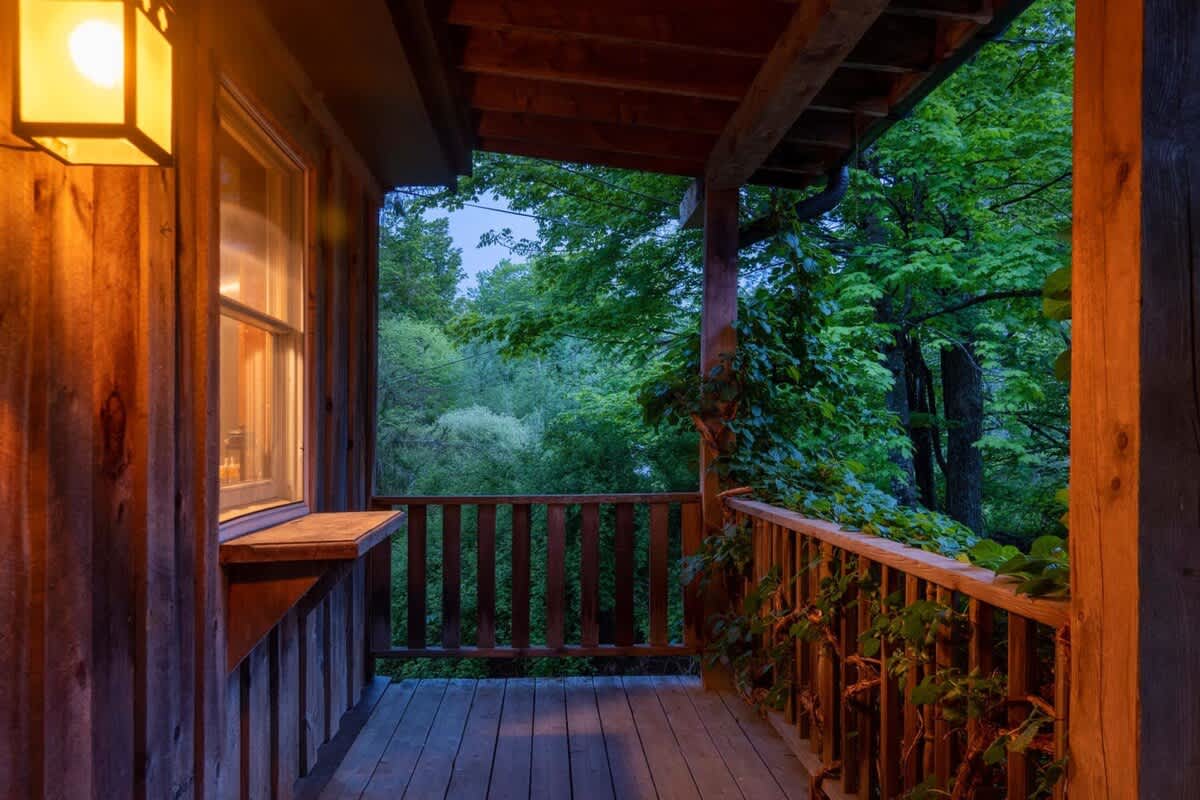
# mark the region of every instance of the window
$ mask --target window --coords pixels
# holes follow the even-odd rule
[[[219,472],[221,521],[303,499],[302,423],[303,409],[303,223],[304,172],[232,98],[223,95],[217,146],[219,178],[220,274],[220,429]]]

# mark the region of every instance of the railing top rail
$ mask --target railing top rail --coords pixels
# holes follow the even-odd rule
[[[1068,601],[1031,597],[1017,593],[1012,584],[1000,582],[993,571],[876,536],[843,530],[836,524],[809,518],[797,513],[758,501],[731,497],[725,501],[729,508],[814,538],[879,563],[985,602],[992,606],[1055,628],[1067,626],[1070,607]]]
[[[690,503],[700,502],[699,492],[673,492],[667,493],[586,494],[536,495],[479,495],[457,496],[376,496],[372,498],[372,505],[379,506],[475,505],[553,505]]]

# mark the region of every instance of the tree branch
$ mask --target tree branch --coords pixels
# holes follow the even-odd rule
[[[939,310],[919,316],[906,322],[906,327],[910,328],[934,318],[959,311],[981,303],[1002,299],[1025,298],[1040,298],[1043,294],[1042,289],[1025,289],[1000,290],[971,297],[963,301]]]

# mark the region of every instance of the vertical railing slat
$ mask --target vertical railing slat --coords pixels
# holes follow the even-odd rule
[[[477,605],[478,611],[477,634],[477,643],[480,648],[491,648],[495,646],[496,591],[495,574],[496,549],[495,544],[496,518],[496,505],[485,504],[477,506]]]
[[[937,787],[944,790],[948,788],[950,775],[953,768],[953,743],[950,735],[950,724],[944,717],[940,704],[931,711],[934,715],[933,736],[933,770]],[[953,666],[953,649],[950,631],[943,630],[937,638],[935,645],[934,671],[948,669]],[[935,591],[935,598],[938,604],[953,609],[953,591],[938,585]]]
[[[994,619],[995,615],[993,607],[972,597],[968,602],[968,618],[970,626],[970,636],[968,644],[968,673],[976,673],[985,679],[994,672]],[[967,722],[967,742],[973,742],[980,736],[980,720],[969,718]]]
[[[782,570],[782,584],[785,588],[789,610],[795,609],[797,600],[796,589],[796,535],[787,530],[781,530],[783,541]],[[798,720],[797,695],[797,682],[799,678],[797,666],[798,649],[793,646],[793,653],[789,666],[791,674],[786,676],[790,681],[791,687],[787,698],[784,712],[786,722],[795,725]]]
[[[599,645],[599,562],[600,558],[599,543],[599,505],[592,503],[581,506],[581,533],[580,566],[581,593],[580,598],[581,620],[581,642],[583,646],[592,647]]]
[[[1068,751],[1068,727],[1070,712],[1069,706],[1070,686],[1070,639],[1069,630],[1065,628],[1056,632],[1055,641],[1055,672],[1054,676],[1055,694],[1054,705],[1055,709],[1054,734],[1055,760],[1061,760]],[[1064,775],[1054,786],[1053,795],[1054,800],[1062,800],[1066,795],[1066,779]]]
[[[443,507],[442,570],[442,647],[448,649],[457,649],[461,643],[461,505],[450,504]]]
[[[876,717],[865,711],[858,711],[857,716],[857,726],[859,741],[857,745],[857,767],[859,774],[857,789],[859,796],[865,798],[874,798],[877,792],[877,782],[875,776],[875,761],[874,756]],[[858,556],[858,573],[860,581],[857,609],[857,630],[860,637],[870,628],[872,622],[870,598],[865,589],[871,585],[872,564],[866,557]],[[848,652],[856,652],[862,657],[866,658],[861,642],[855,641],[846,644]],[[865,667],[858,670],[856,676],[860,682],[868,677],[868,671]],[[848,768],[855,768],[852,764]]]
[[[691,648],[701,648],[704,642],[704,602],[698,578],[684,588],[684,629],[685,645]],[[700,507],[698,503],[684,503],[681,507],[681,543],[683,556],[690,557],[698,554],[702,541],[702,531],[700,515]]]
[[[1008,616],[1008,694],[1010,701],[1008,722],[1013,728],[1028,718],[1029,706],[1022,701],[1034,691],[1036,674],[1036,624],[1011,612]],[[1026,753],[1010,750],[1008,754],[1006,780],[1008,798],[1028,798],[1032,785],[1031,760]]]
[[[843,609],[839,616],[839,638],[843,657],[839,658],[839,686],[837,699],[838,713],[840,720],[840,746],[842,765],[842,790],[849,794],[858,792],[860,773],[858,768],[859,750],[862,745],[859,727],[859,716],[845,701],[842,695],[848,686],[855,682],[856,669],[847,663],[844,656],[857,652],[858,624],[858,615],[849,609],[857,603],[858,589],[850,583],[843,598]],[[855,559],[843,549],[840,553],[841,575],[846,576],[858,570]]]
[[[620,503],[615,506],[614,555],[615,580],[614,605],[614,643],[619,646],[631,646],[634,642],[634,507],[627,503]]]
[[[903,705],[904,727],[902,762],[904,786],[906,790],[914,788],[922,780],[922,764],[921,741],[922,717],[921,708],[911,702],[912,693],[920,681],[921,670],[912,665],[906,674]],[[921,600],[921,582],[913,575],[905,575],[905,601],[909,606]],[[911,665],[915,662],[917,655],[915,647],[909,645],[907,659]]]
[[[823,726],[821,732],[821,755],[823,768],[831,768],[838,759],[840,746],[837,684],[838,680],[835,655],[830,644],[822,639],[819,643],[818,670],[819,700]],[[818,589],[825,580],[831,579],[834,560],[834,547],[823,541],[820,545],[820,563],[818,571]],[[836,631],[837,619],[829,621]]]
[[[408,611],[407,632],[407,646],[412,649],[423,649],[426,645],[426,620],[427,616],[426,595],[427,590],[426,571],[426,545],[427,507],[422,506],[409,506],[407,553],[407,607]]]
[[[649,624],[650,644],[655,645],[667,645],[668,580],[669,506],[661,503],[650,505],[649,570]]]
[[[546,577],[546,645],[552,649],[559,649],[564,646],[565,610],[565,521],[566,508],[564,505],[555,504],[547,506],[547,554]]]
[[[530,591],[530,517],[531,508],[529,504],[514,504],[512,508],[512,533],[511,552],[512,556],[511,625],[511,645],[516,649],[529,647]]]
[[[902,708],[903,704],[902,688],[897,679],[888,675],[886,665],[893,655],[893,647],[885,638],[880,646],[879,657],[883,666],[880,693],[879,769],[880,797],[884,800],[893,800],[901,795],[902,787],[900,766],[903,750]],[[892,567],[880,565],[880,597],[881,607],[886,604],[889,596],[899,588],[899,576]]]
[[[813,661],[811,644],[798,638],[795,653],[796,688],[794,692],[797,704],[801,705],[801,698],[811,699],[813,690]],[[810,559],[810,545],[808,537],[796,532],[796,572],[795,600],[797,608],[806,608],[811,596],[810,589],[811,585],[808,567]],[[797,708],[797,724],[799,735],[806,739],[811,737],[813,728],[811,715],[807,709],[802,706]]]

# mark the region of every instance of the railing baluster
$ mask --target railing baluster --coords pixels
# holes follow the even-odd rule
[[[809,649],[810,669],[810,700],[813,710],[810,731],[810,742],[813,753],[822,753],[822,724],[818,722],[817,715],[820,711],[821,681],[821,672],[820,667],[823,644],[818,640],[810,643]],[[818,596],[821,570],[821,543],[814,539],[810,539],[808,550],[808,599],[810,603],[815,603]]]
[[[1010,700],[1022,701],[1034,691],[1036,663],[1036,625],[1026,618],[1010,613],[1008,617],[1008,695]],[[1031,770],[1032,760],[1024,753],[1010,750],[1007,759],[1007,798],[1027,798],[1031,788]],[[1022,723],[1029,713],[1028,706],[1022,702],[1010,703],[1008,719],[1009,726],[1014,727]]]
[[[461,505],[447,505],[443,507],[442,572],[443,579],[442,594],[442,646],[447,649],[454,649],[460,646],[461,636]]]
[[[547,557],[546,580],[546,643],[549,648],[556,649],[562,648],[564,644],[565,608],[565,520],[566,506],[555,504],[547,506]]]
[[[1056,632],[1055,641],[1055,672],[1054,676],[1055,690],[1055,718],[1053,731],[1055,752],[1054,756],[1055,760],[1061,760],[1068,751],[1068,734],[1070,683],[1070,638],[1069,629],[1064,628]],[[1053,800],[1062,800],[1066,795],[1066,781],[1065,776],[1054,785]]]
[[[975,598],[971,598],[968,603],[968,614],[970,626],[970,637],[968,647],[968,672],[976,672],[985,679],[994,672],[994,621],[995,613],[993,607]],[[978,738],[981,725],[979,719],[967,719],[967,737],[969,744]]]
[[[813,664],[812,647],[808,642],[797,639],[795,655],[796,686],[793,693],[799,705],[802,697],[811,700],[813,689]],[[810,559],[810,546],[808,537],[796,532],[796,560],[795,571],[796,575],[795,600],[797,608],[803,608],[809,603],[811,582],[808,566]],[[799,736],[806,739],[811,737],[813,728],[811,715],[805,707],[799,707],[796,712]]]
[[[530,559],[530,516],[531,508],[529,504],[514,504],[512,508],[512,537],[511,548],[512,558],[511,645],[516,649],[529,647]]]
[[[835,654],[827,641],[822,640],[819,644],[818,678],[820,695],[819,700],[823,723],[821,734],[821,753],[823,766],[828,769],[837,761],[840,747],[839,734],[838,694],[837,687],[838,678],[835,661]],[[819,578],[818,587],[826,580],[832,577],[832,569],[834,561],[834,547],[823,541],[820,545],[820,563],[818,573]],[[830,624],[836,626],[836,620],[831,620]]]
[[[667,645],[668,553],[669,530],[669,506],[665,504],[651,504],[650,509],[649,565],[649,629],[650,645]]]
[[[782,568],[782,584],[785,588],[788,610],[796,608],[797,597],[795,583],[797,557],[796,552],[795,535],[790,532],[780,529],[783,545]],[[786,701],[785,712],[785,719],[790,724],[797,724],[798,712],[796,700],[798,675],[797,664],[798,649],[794,648],[789,667],[791,674],[787,676],[791,682],[791,687]]]
[[[846,662],[845,656],[857,652],[858,624],[858,615],[848,609],[857,601],[857,590],[853,584],[849,584],[843,599],[844,606],[839,618],[839,640],[842,650],[839,662],[839,686],[837,696],[837,704],[840,721],[840,745],[842,765],[842,789],[847,793],[857,793],[860,776],[858,767],[859,749],[863,746],[860,737],[859,716],[845,701],[843,695],[847,687],[855,682],[856,669]],[[839,553],[841,573],[844,577],[857,569],[850,554],[843,550]]]
[[[581,593],[580,603],[581,611],[581,642],[583,646],[597,646],[599,642],[599,624],[598,620],[599,600],[599,505],[592,503],[581,506],[581,536],[580,559]]]
[[[875,779],[874,759],[875,719],[872,715],[864,711],[858,711],[857,716],[858,743],[856,748],[858,762],[857,767],[859,775],[857,789],[859,796],[863,798],[872,798],[876,796],[877,783]],[[872,563],[862,555],[858,557],[858,573],[860,580],[857,609],[857,631],[860,636],[871,627],[870,598],[863,588],[870,585]],[[848,652],[855,652],[865,658],[861,643],[855,641],[847,643]],[[857,670],[856,677],[860,682],[868,677],[869,671],[864,667]]]
[[[904,788],[908,790],[914,788],[922,779],[921,731],[922,725],[922,709],[911,702],[912,692],[919,683],[921,669],[911,666],[906,674],[904,705],[904,749],[902,754],[904,782]],[[909,606],[921,600],[921,582],[913,575],[905,575],[905,601]],[[908,646],[908,662],[912,665],[917,656],[915,647]]]
[[[949,780],[953,766],[953,744],[950,737],[950,723],[945,719],[940,704],[932,710],[934,716],[933,735],[933,771],[938,787],[944,790],[949,787]],[[953,649],[950,631],[942,630],[937,638],[935,649],[934,672],[953,667]],[[938,603],[949,608],[953,608],[953,591],[937,585],[935,592],[935,598]]]
[[[477,643],[480,648],[491,648],[495,646],[495,555],[496,505],[482,504],[477,507],[477,591],[478,625]]]
[[[880,776],[880,797],[884,800],[893,800],[900,795],[902,790],[900,765],[903,752],[902,693],[898,680],[888,675],[886,668],[888,660],[894,655],[892,645],[884,638],[879,653],[881,664],[880,711]],[[888,565],[880,565],[880,605],[887,604],[888,596],[897,590],[899,582],[896,570]]]
[[[427,590],[426,571],[426,543],[427,507],[423,505],[408,506],[409,516],[408,522],[407,583],[408,600],[407,645],[413,649],[423,649],[426,645],[426,594]]]
[[[683,602],[685,619],[684,630],[685,645],[690,648],[698,648],[703,646],[704,638],[704,602],[698,578],[684,588],[684,598]],[[682,503],[681,508],[681,519],[682,531],[681,536],[682,552],[685,557],[691,557],[699,552],[702,541],[702,533],[700,515],[700,507],[698,503]]]
[[[615,513],[614,552],[615,559],[614,628],[614,643],[619,646],[631,646],[634,642],[634,524],[633,505],[626,503],[616,504]]]

